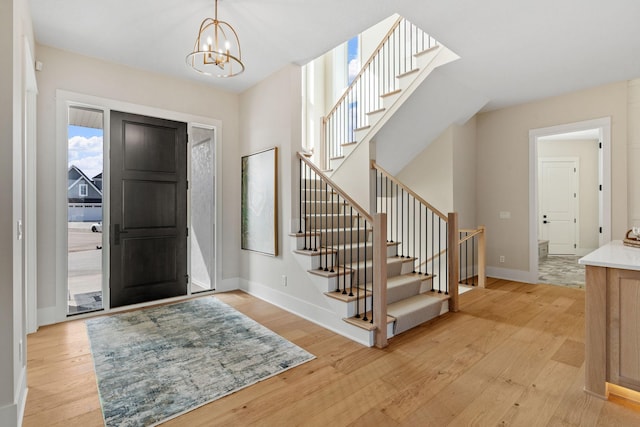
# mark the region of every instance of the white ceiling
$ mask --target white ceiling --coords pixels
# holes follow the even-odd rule
[[[393,13],[398,13],[416,24],[461,56],[461,60],[447,66],[450,76],[490,100],[485,109],[493,109],[616,81],[640,77],[640,1],[635,0],[414,0],[219,0],[219,18],[230,23],[238,31],[247,70],[242,75],[228,79],[217,79],[199,75],[185,66],[185,56],[192,49],[199,25],[204,18],[213,16],[213,0],[114,0],[98,1],[76,0],[29,0],[38,43],[130,66],[203,82],[234,92],[242,92],[289,63],[304,64]]]

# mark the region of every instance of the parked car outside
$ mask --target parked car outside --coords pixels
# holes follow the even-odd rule
[[[94,232],[102,232],[102,223],[100,222],[96,223],[93,223],[91,226],[91,231]]]

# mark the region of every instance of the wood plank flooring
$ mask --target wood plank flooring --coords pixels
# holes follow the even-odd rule
[[[619,398],[603,401],[584,394],[584,291],[552,285],[532,285],[489,278],[487,289],[476,289],[460,296],[460,313],[450,313],[391,339],[388,347],[382,350],[362,346],[242,292],[220,293],[217,297],[315,355],[317,359],[209,404],[168,422],[166,426],[262,425],[267,426],[565,426],[640,426],[640,406]],[[102,426],[102,417],[85,325],[81,320],[41,328],[28,338],[28,397],[23,426]]]

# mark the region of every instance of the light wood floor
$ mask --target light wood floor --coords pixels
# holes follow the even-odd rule
[[[476,289],[461,296],[461,311],[443,317],[391,339],[389,347],[383,350],[365,348],[342,337],[241,292],[217,295],[224,301],[314,354],[317,359],[207,405],[169,422],[167,426],[259,425],[270,426],[316,425],[323,426],[365,425],[370,426],[538,426],[640,426],[640,407],[621,399],[603,401],[582,392],[584,371],[584,291],[551,285],[532,285],[490,279],[488,289]],[[24,426],[101,426],[102,417],[86,330],[82,320],[42,328],[28,338],[28,377],[29,389]]]

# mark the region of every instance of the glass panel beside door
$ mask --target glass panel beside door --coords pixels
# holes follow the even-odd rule
[[[191,149],[191,177],[190,181],[191,221],[190,245],[191,273],[191,294],[215,289],[214,282],[215,276],[214,272],[215,266],[215,214],[216,210],[215,201],[215,129],[193,126],[191,137],[193,141]]]
[[[104,161],[103,156],[103,111],[73,106],[68,108],[68,135],[67,158],[68,162],[67,179],[67,218],[68,248],[67,315],[83,313],[103,309],[102,281],[103,274],[102,263],[102,251],[103,187],[102,182]]]

